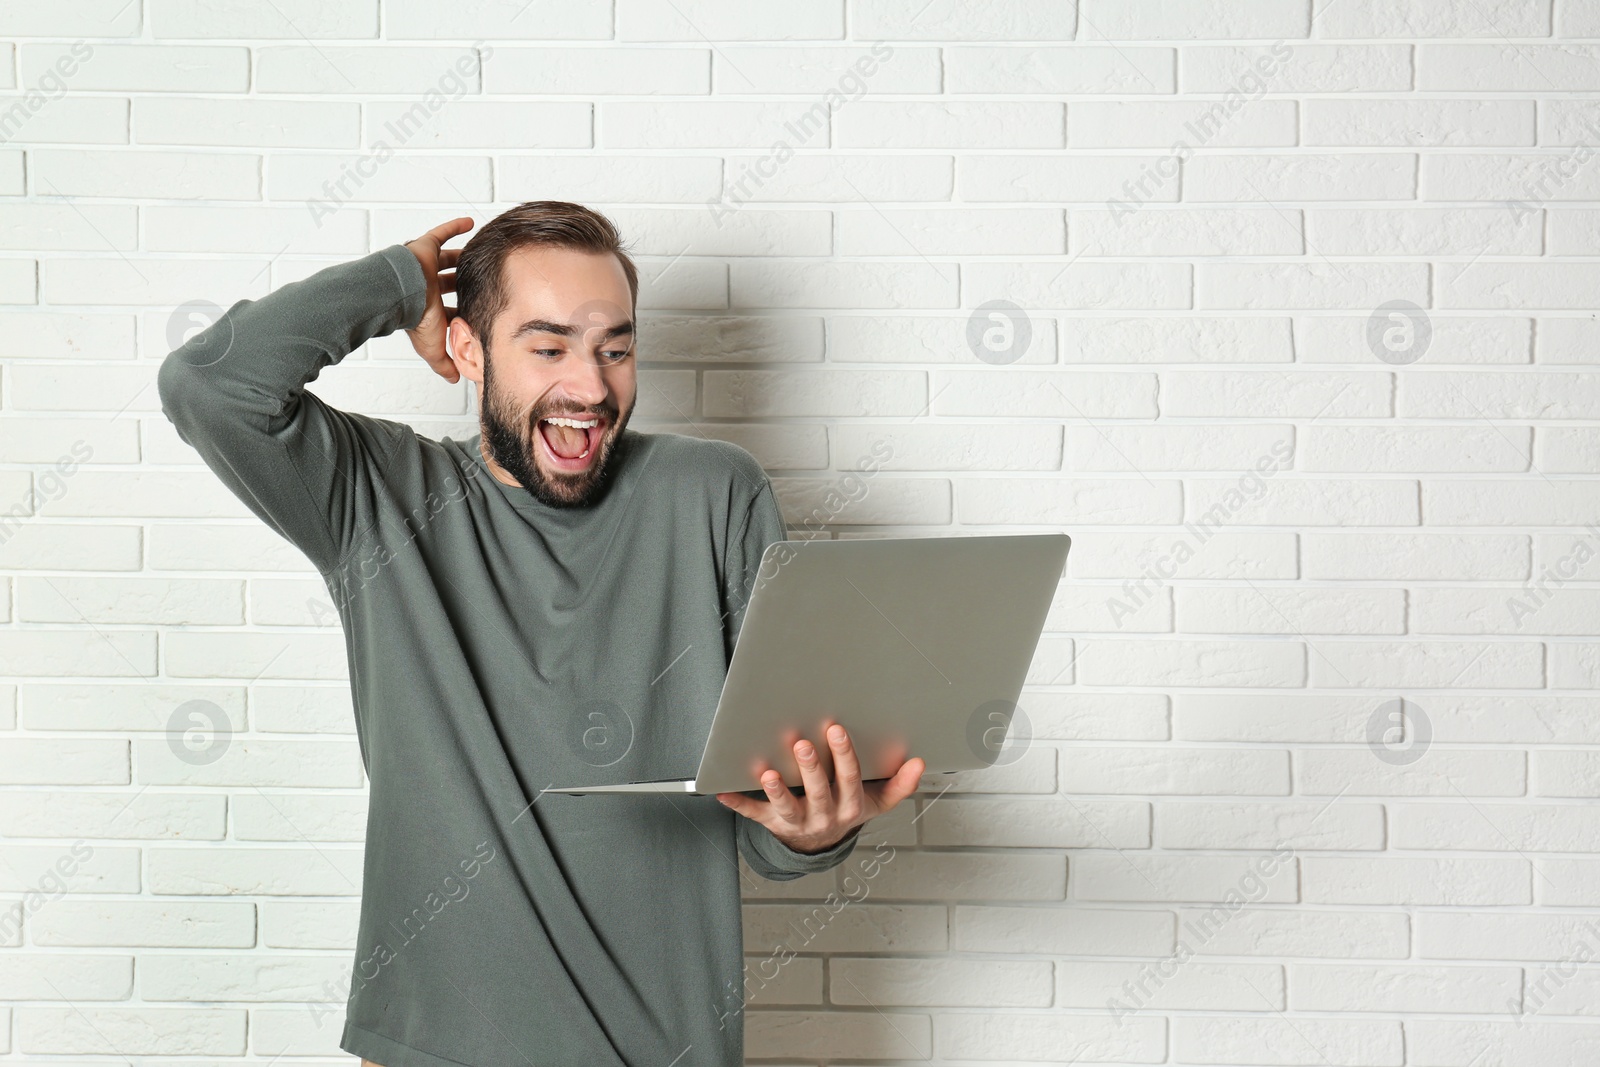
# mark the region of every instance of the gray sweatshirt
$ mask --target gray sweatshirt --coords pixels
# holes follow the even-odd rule
[[[738,853],[759,876],[780,881],[838,866],[855,847],[856,831],[825,853],[801,854],[711,797],[543,794],[543,787],[693,776],[763,548],[786,534],[767,476],[751,455],[733,444],[668,433],[623,432],[603,496],[589,508],[554,509],[490,474],[479,451],[480,438],[431,440],[402,423],[334,409],[302,387],[368,339],[416,325],[424,311],[425,278],[415,255],[400,243],[232,306],[218,321],[166,357],[157,377],[163,412],[228,488],[315,564],[341,614],[360,752],[371,782],[359,931],[341,1048],[388,1067],[655,1067],[742,1064],[744,978]]]

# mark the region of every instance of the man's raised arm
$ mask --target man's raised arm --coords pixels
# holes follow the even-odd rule
[[[420,352],[424,332],[431,350],[435,341],[449,373],[430,357],[438,373],[455,380],[455,369],[443,355],[442,334],[449,309],[441,307],[439,267],[452,266],[458,251],[440,251],[443,241],[471,227],[470,219],[457,219],[408,244],[395,244],[354,261],[333,265],[256,300],[237,301],[222,317],[167,356],[156,377],[163,410],[183,441],[194,447],[214,473],[260,518],[301,550],[324,573],[337,566],[371,519],[374,488],[384,465],[409,429],[404,424],[335,409],[303,388],[325,368],[370,339],[406,328]]]

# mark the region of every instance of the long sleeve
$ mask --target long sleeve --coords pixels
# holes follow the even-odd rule
[[[754,588],[762,556],[768,545],[785,539],[786,529],[769,482],[762,474],[761,487],[750,503],[742,529],[729,543],[725,571],[730,587],[726,597],[732,606],[731,628],[735,636],[742,625],[745,606]],[[831,869],[844,861],[854,849],[861,827],[857,827],[831,848],[818,853],[802,853],[788,847],[761,824],[738,815],[737,837],[739,850],[754,871],[767,880],[786,881]]]
[[[416,256],[402,244],[395,244],[357,260],[331,266],[255,300],[238,300],[222,317],[166,357],[156,377],[163,412],[207,465],[256,515],[301,550],[324,573],[336,567],[370,523],[376,486],[384,464],[410,429],[405,424],[336,409],[303,388],[326,366],[339,361],[368,339],[415,326],[424,312],[426,281]]]
[[[760,824],[742,816],[737,816],[739,822],[738,843],[740,851],[753,871],[767,880],[788,881],[810,874],[829,870],[843,862],[853,851],[860,834],[861,826],[854,828],[837,844],[819,853],[802,853],[791,849]]]

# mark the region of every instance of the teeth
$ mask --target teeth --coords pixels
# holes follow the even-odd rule
[[[598,419],[590,419],[586,421],[581,421],[573,418],[563,417],[550,417],[544,420],[552,424],[575,428],[580,428],[587,429],[598,425]]]

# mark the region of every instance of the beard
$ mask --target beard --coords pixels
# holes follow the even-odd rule
[[[633,410],[622,413],[608,400],[600,407],[583,411],[559,403],[543,402],[522,410],[512,398],[495,390],[492,383],[492,361],[486,348],[484,356],[484,382],[481,423],[483,441],[490,457],[541,503],[556,508],[586,507],[599,499],[608,484],[607,476],[614,457],[620,450],[619,441]],[[540,419],[553,415],[600,415],[607,421],[606,431],[596,445],[597,453],[584,471],[547,473],[539,468],[536,453]]]

